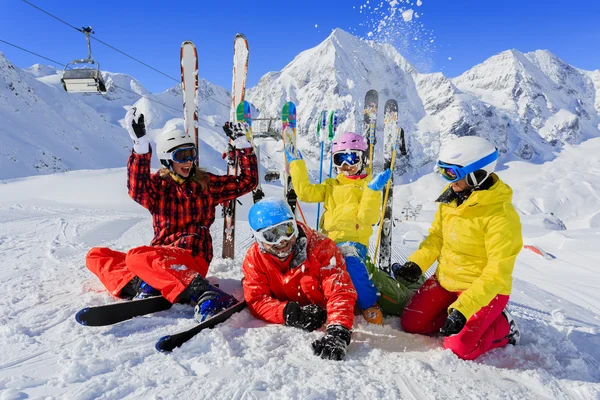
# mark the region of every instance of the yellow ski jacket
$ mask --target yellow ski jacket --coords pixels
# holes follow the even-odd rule
[[[417,250],[407,260],[417,263],[425,272],[437,258],[438,264],[436,276],[442,287],[451,292],[461,292],[457,300],[448,308],[458,310],[468,319],[480,309],[488,304],[497,294],[510,295],[512,286],[512,274],[516,258],[523,245],[520,218],[512,204],[512,189],[494,174],[488,179],[494,179],[493,185],[487,190],[474,191],[459,207],[451,187],[447,187],[438,200],[439,206],[428,235]]]
[[[369,247],[369,239],[373,231],[372,226],[378,222],[380,217],[382,198],[381,192],[371,190],[366,186],[371,179],[370,175],[361,179],[352,179],[340,174],[335,178],[330,178],[319,184],[311,184],[304,160],[295,160],[290,163],[290,174],[292,178],[292,183],[299,200],[306,202],[324,202],[324,213],[321,220],[321,226],[325,234],[335,242],[354,241]]]

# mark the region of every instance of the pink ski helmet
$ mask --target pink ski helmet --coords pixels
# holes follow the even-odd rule
[[[366,151],[367,148],[367,144],[363,136],[353,132],[346,132],[340,135],[336,135],[333,140],[332,153],[343,151],[353,150]]]

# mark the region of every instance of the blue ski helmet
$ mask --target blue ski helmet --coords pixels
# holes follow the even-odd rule
[[[295,217],[286,201],[282,199],[273,197],[267,197],[256,203],[249,210],[248,218],[251,229],[256,232],[288,220],[295,220]]]

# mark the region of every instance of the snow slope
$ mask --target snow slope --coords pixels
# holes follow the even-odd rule
[[[256,320],[245,310],[213,330],[203,332],[169,355],[157,353],[153,347],[157,338],[192,326],[192,308],[178,304],[171,310],[108,327],[85,327],[77,324],[73,316],[81,307],[114,302],[84,265],[85,254],[92,246],[106,246],[123,251],[150,241],[152,233],[150,215],[126,196],[125,169],[88,170],[0,181],[0,281],[4,284],[0,307],[0,399],[50,398],[87,399],[155,398],[327,398],[373,398],[600,399],[600,303],[597,294],[600,283],[597,262],[600,257],[600,198],[596,193],[600,185],[600,139],[591,139],[579,145],[568,145],[553,161],[540,165],[512,161],[500,174],[515,190],[514,201],[522,217],[526,243],[540,246],[557,257],[552,262],[524,249],[517,259],[511,307],[523,334],[521,346],[494,350],[475,361],[462,361],[441,347],[442,339],[408,334],[400,330],[398,317],[387,317],[384,327],[370,326],[357,315],[352,343],[344,362],[324,361],[310,354],[310,342],[321,335]],[[398,185],[394,191],[398,220],[394,233],[395,261],[399,261],[426,231],[435,209],[433,201],[444,185],[438,177],[430,173],[407,185]],[[238,249],[234,262],[215,257],[210,270],[211,279],[240,297],[241,264],[244,251],[253,239],[244,220],[250,200],[246,197],[239,212]],[[222,221],[217,220],[212,229],[218,254]],[[310,225],[314,224],[314,208],[306,207]],[[266,186],[267,194],[278,194],[281,188]],[[406,221],[400,212],[405,206],[412,216]]]

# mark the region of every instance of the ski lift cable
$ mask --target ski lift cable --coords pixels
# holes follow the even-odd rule
[[[155,71],[176,82],[181,84],[181,81],[161,71],[138,59],[122,51],[99,39],[94,36],[90,36],[91,38],[108,47],[126,56]],[[22,1],[46,14],[59,21],[76,30],[81,33],[84,33],[83,29],[75,27],[75,26],[67,22],[45,10],[26,0],[22,0]],[[229,109],[231,106],[213,98],[211,99]],[[60,64],[64,66],[66,64]]]
[[[39,54],[1,39],[0,38],[0,42],[4,43],[11,46],[23,51],[44,59],[52,62],[58,65],[65,66],[65,64],[59,62]],[[180,112],[181,110],[149,97],[135,92],[124,88],[112,83],[114,87],[133,94],[147,99],[151,101],[166,107],[174,110]],[[199,117],[199,119],[215,127],[220,127],[213,122],[207,120]]]
[[[21,50],[28,53],[32,54],[36,56],[47,60],[53,63],[64,67],[66,64],[58,62],[49,58],[43,56],[37,53],[28,50],[16,45],[0,39],[0,42],[2,42],[6,44]]]

